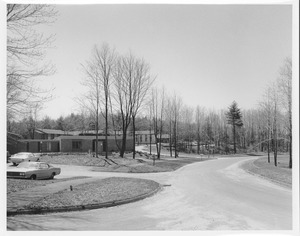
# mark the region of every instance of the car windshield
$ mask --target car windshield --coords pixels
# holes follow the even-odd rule
[[[38,168],[39,167],[39,163],[25,162],[20,163],[17,167],[18,168]]]

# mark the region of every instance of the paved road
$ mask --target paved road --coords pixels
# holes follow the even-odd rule
[[[138,202],[111,208],[77,212],[47,214],[43,215],[32,215],[9,217],[7,221],[8,230],[128,230],[292,230],[292,191],[246,173],[237,166],[242,162],[251,158],[223,158],[217,160],[195,163],[184,167],[174,172],[153,174],[133,174],[129,176],[153,179],[161,183],[170,185],[154,196]],[[80,167],[77,172],[81,170],[83,175],[96,175],[105,177],[112,174],[106,173],[92,172]],[[67,176],[72,175],[72,169],[65,168]],[[113,173],[113,175],[128,176],[128,174],[119,174]]]

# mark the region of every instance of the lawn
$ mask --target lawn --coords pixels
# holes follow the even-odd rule
[[[289,156],[287,155],[279,155],[278,158],[278,163],[277,168],[274,164],[273,156],[271,156],[271,160],[268,164],[267,156],[261,157],[254,161],[247,162],[243,165],[242,166],[243,169],[249,172],[260,176],[269,180],[290,188],[292,187],[292,171],[293,170],[288,167],[289,160]]]
[[[83,154],[57,155],[53,156],[49,155],[45,155],[41,156],[40,160],[52,164],[74,165],[85,166],[91,166],[95,167],[93,171],[113,172],[136,173],[143,173],[162,172],[173,171],[185,165],[193,163],[213,159],[206,157],[199,158],[193,157],[189,157],[167,158],[163,157],[159,160],[155,158],[155,163],[153,166],[153,156],[146,154],[138,153],[135,159],[133,159],[132,154],[128,154],[123,158],[116,156],[109,156],[108,160],[101,156],[97,157],[93,157],[87,154]]]
[[[98,181],[86,184],[79,185],[74,187],[73,190],[74,191],[66,190],[55,193],[37,201],[36,201],[25,207],[25,209],[44,209],[65,207],[78,206],[84,206],[92,204],[98,204],[117,201],[124,200],[139,196],[150,193],[158,189],[160,185],[152,180],[141,179],[131,178],[127,178],[111,177]]]
[[[85,177],[74,177],[72,178],[59,179],[43,180],[35,180],[35,181],[27,179],[15,179],[7,178],[7,194],[9,194],[27,189],[40,186],[45,186],[49,184],[76,179],[87,178]]]

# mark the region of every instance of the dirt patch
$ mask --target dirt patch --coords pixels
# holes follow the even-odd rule
[[[75,186],[72,192],[68,189],[55,193],[24,207],[24,209],[30,210],[39,209],[48,209],[66,207],[77,206],[81,206],[93,204],[98,204],[133,198],[138,196],[152,192],[157,189],[160,185],[154,181],[150,180],[131,178],[126,178],[112,177],[85,184]]]

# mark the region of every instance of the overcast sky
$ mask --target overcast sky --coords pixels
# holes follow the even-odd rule
[[[53,48],[48,50],[48,57],[56,66],[57,70],[56,74],[45,79],[41,86],[52,86],[56,88],[53,94],[55,98],[50,102],[46,104],[44,111],[40,114],[41,118],[45,115],[55,118],[68,115],[72,112],[77,112],[77,106],[73,99],[83,90],[80,82],[84,77],[80,65],[90,58],[92,49],[95,44],[100,45],[105,42],[115,48],[118,53],[126,53],[130,51],[138,57],[142,57],[151,65],[151,73],[157,76],[157,83],[165,87],[168,93],[176,92],[181,95],[185,104],[192,106],[200,105],[209,108],[218,109],[227,108],[234,99],[242,109],[255,108],[265,88],[269,82],[276,79],[279,69],[285,58],[292,55],[292,7],[288,5],[153,5],[57,5],[58,14],[57,21],[52,25],[41,28],[46,33],[56,33],[56,39],[53,44]]]

